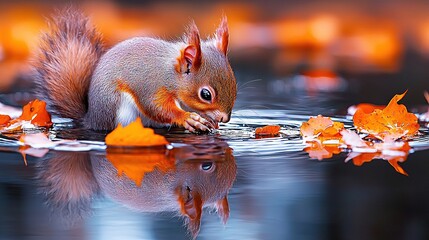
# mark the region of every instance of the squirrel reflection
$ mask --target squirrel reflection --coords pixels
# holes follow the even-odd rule
[[[37,167],[38,169],[36,178],[38,179],[39,189],[41,193],[46,195],[46,202],[55,215],[67,226],[72,226],[78,223],[90,213],[92,198],[98,194],[99,190],[99,186],[94,177],[91,165],[90,157],[88,152],[54,152],[46,160],[38,162]]]
[[[147,212],[175,212],[184,217],[189,231],[195,239],[199,231],[203,207],[207,206],[215,209],[221,219],[225,224],[229,216],[229,209],[227,196],[236,176],[236,166],[232,151],[224,141],[214,143],[187,145],[170,149],[109,149],[105,152],[80,153],[54,152],[52,157],[40,163],[40,170],[38,175],[42,192],[46,194],[48,203],[55,212],[72,221],[79,221],[89,212],[92,198],[100,192],[117,202],[136,211]]]

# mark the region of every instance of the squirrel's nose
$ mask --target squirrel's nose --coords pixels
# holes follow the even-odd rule
[[[231,115],[231,113],[227,114],[222,112],[220,116],[221,116],[220,122],[226,123],[229,122]]]

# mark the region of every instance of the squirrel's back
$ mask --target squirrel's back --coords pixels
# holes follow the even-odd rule
[[[72,9],[68,9],[55,15],[48,24],[48,30],[42,34],[40,45],[32,60],[32,65],[35,71],[36,93],[37,97],[47,102],[48,107],[51,112],[61,117],[71,118],[77,120],[81,120],[87,112],[87,99],[89,86],[93,72],[98,61],[105,50],[104,49],[101,36],[89,22],[88,18],[78,11]]]
[[[155,38],[140,37],[126,40],[114,46],[105,53],[100,34],[89,23],[88,19],[81,13],[70,8],[53,18],[49,30],[43,35],[40,47],[33,60],[33,65],[36,73],[37,93],[38,97],[46,101],[50,111],[59,116],[77,120],[86,128],[97,130],[111,130],[118,124],[127,125],[140,116],[145,126],[158,127],[175,125],[183,127],[192,132],[209,130],[217,127],[219,122],[229,122],[236,95],[236,81],[227,57],[229,36],[226,17],[223,18],[213,37],[202,42],[196,24],[191,22],[183,41],[171,42]]]
[[[142,120],[145,126],[164,126],[161,124],[157,125],[153,122],[149,122],[140,114],[143,109],[138,109],[131,96],[124,97],[124,91],[129,93],[128,89],[132,91],[131,95],[143,93],[144,98],[138,98],[139,106],[150,106],[154,99],[150,96],[155,96],[157,91],[162,86],[173,89],[177,83],[173,66],[180,51],[180,45],[159,39],[147,37],[135,37],[123,41],[110,48],[100,59],[94,71],[88,94],[88,111],[84,121],[84,125],[92,129],[113,129],[119,123],[126,125],[133,121],[139,116]],[[121,84],[126,84],[126,89],[121,89]],[[101,93],[110,97],[100,97]]]

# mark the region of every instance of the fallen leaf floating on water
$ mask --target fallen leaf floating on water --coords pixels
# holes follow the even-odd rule
[[[333,122],[333,125],[327,128],[321,132],[321,136],[324,137],[328,137],[326,138],[333,137],[338,137],[340,136],[340,132],[343,128],[344,130],[344,124],[340,122]]]
[[[23,107],[23,111],[21,116],[17,119],[25,121],[29,121],[36,126],[43,127],[48,127],[52,126],[51,117],[49,113],[47,112],[46,107],[46,103],[43,101],[36,99],[35,100],[30,102],[26,105]]]
[[[408,143],[403,141],[381,142],[371,142],[361,139],[359,135],[355,132],[347,129],[341,131],[343,141],[352,151],[357,152],[367,152],[365,153],[381,152],[386,153],[392,155],[404,155],[400,152],[407,152],[411,149]]]
[[[15,119],[8,121],[7,125],[1,130],[8,131],[12,131],[25,129],[29,129],[39,127],[51,127],[53,123],[52,123],[50,114],[46,111],[46,102],[36,99],[30,102],[23,107],[21,116]]]
[[[340,133],[341,133],[343,142],[347,145],[351,146],[353,148],[368,148],[369,146],[367,142],[362,139],[361,138],[358,134],[352,131],[347,129],[343,129]]]
[[[266,125],[268,126],[260,127],[256,128],[255,131],[255,135],[264,136],[275,136],[279,135],[279,132],[281,127],[277,125]]]
[[[56,144],[47,137],[46,134],[42,133],[36,133],[34,134],[25,134],[20,136],[19,141],[23,143],[28,146],[30,146],[36,148],[50,148],[54,146],[56,146]]]
[[[6,125],[11,121],[11,117],[8,115],[0,115],[0,126],[2,126]]]
[[[165,137],[154,133],[154,129],[143,127],[142,123],[140,118],[138,117],[135,121],[124,127],[120,123],[113,131],[107,135],[105,139],[106,145],[111,146],[142,146],[146,147],[151,146],[161,146],[169,144]]]
[[[391,142],[403,137],[407,138],[413,136],[418,132],[419,126],[417,118],[413,113],[409,113],[404,105],[396,103],[403,98],[406,93],[405,91],[404,93],[395,95],[384,109],[375,109],[372,113],[367,113],[363,110],[357,110],[353,117],[353,121],[356,128],[361,132],[367,133],[385,142]]]
[[[347,111],[348,114],[353,116],[356,112],[358,110],[360,110],[366,113],[370,113],[377,109],[379,109],[381,110],[387,106],[381,105],[376,105],[368,103],[361,103],[357,105],[350,106]]]
[[[322,116],[321,114],[316,117],[311,117],[307,122],[303,122],[300,128],[300,132],[304,140],[312,140],[320,136],[324,139],[334,139],[341,138],[341,135],[338,133],[344,128],[344,124],[339,122],[335,122],[330,119],[332,118]]]

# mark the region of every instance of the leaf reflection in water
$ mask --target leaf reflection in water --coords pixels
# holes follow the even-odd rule
[[[321,160],[332,158],[334,155],[339,154],[344,151],[350,151],[345,161],[346,162],[351,160],[355,166],[361,166],[365,163],[370,162],[375,159],[380,159],[388,161],[391,166],[399,173],[408,176],[408,175],[398,163],[406,161],[409,153],[412,150],[408,142],[382,143],[371,143],[371,146],[366,145],[365,142],[358,137],[357,140],[362,141],[362,146],[351,148],[343,144],[326,144],[318,140],[306,143],[306,147],[302,150],[308,153],[310,158]],[[349,139],[345,142],[350,142],[350,137]]]
[[[108,148],[107,151],[106,157],[117,170],[118,177],[122,177],[124,175],[130,179],[133,180],[137,187],[141,187],[143,179],[146,173],[153,172],[156,167],[158,171],[165,173],[168,171],[175,171],[175,159],[170,152],[164,148],[146,148],[142,149],[128,148]]]
[[[308,153],[310,158],[314,159],[323,160],[323,159],[332,158],[334,154],[337,154],[341,153],[341,148],[340,150],[339,145],[332,145],[324,144],[318,141],[314,141],[312,142],[308,142],[306,147],[303,150]]]
[[[184,216],[187,227],[191,235],[195,238],[199,232],[203,207],[209,207],[215,209],[221,219],[225,224],[229,216],[228,193],[236,177],[236,165],[232,150],[225,141],[215,142],[191,145],[184,144],[171,149],[159,148],[112,148],[108,148],[106,152],[59,152],[53,151],[46,160],[38,162],[38,181],[41,192],[45,194],[48,206],[70,226],[83,220],[90,212],[92,199],[100,193],[110,198],[116,202],[138,212],[175,212],[179,216]]]
[[[349,154],[345,161],[347,162],[351,159],[355,166],[361,166],[365,163],[371,162],[372,160],[379,159],[386,160],[397,172],[402,174],[408,176],[408,175],[404,170],[398,163],[401,162],[401,163],[406,161],[409,153],[410,148],[408,143],[404,143],[403,147],[399,149],[379,152],[368,153],[368,152],[364,153],[354,152],[349,153]]]

